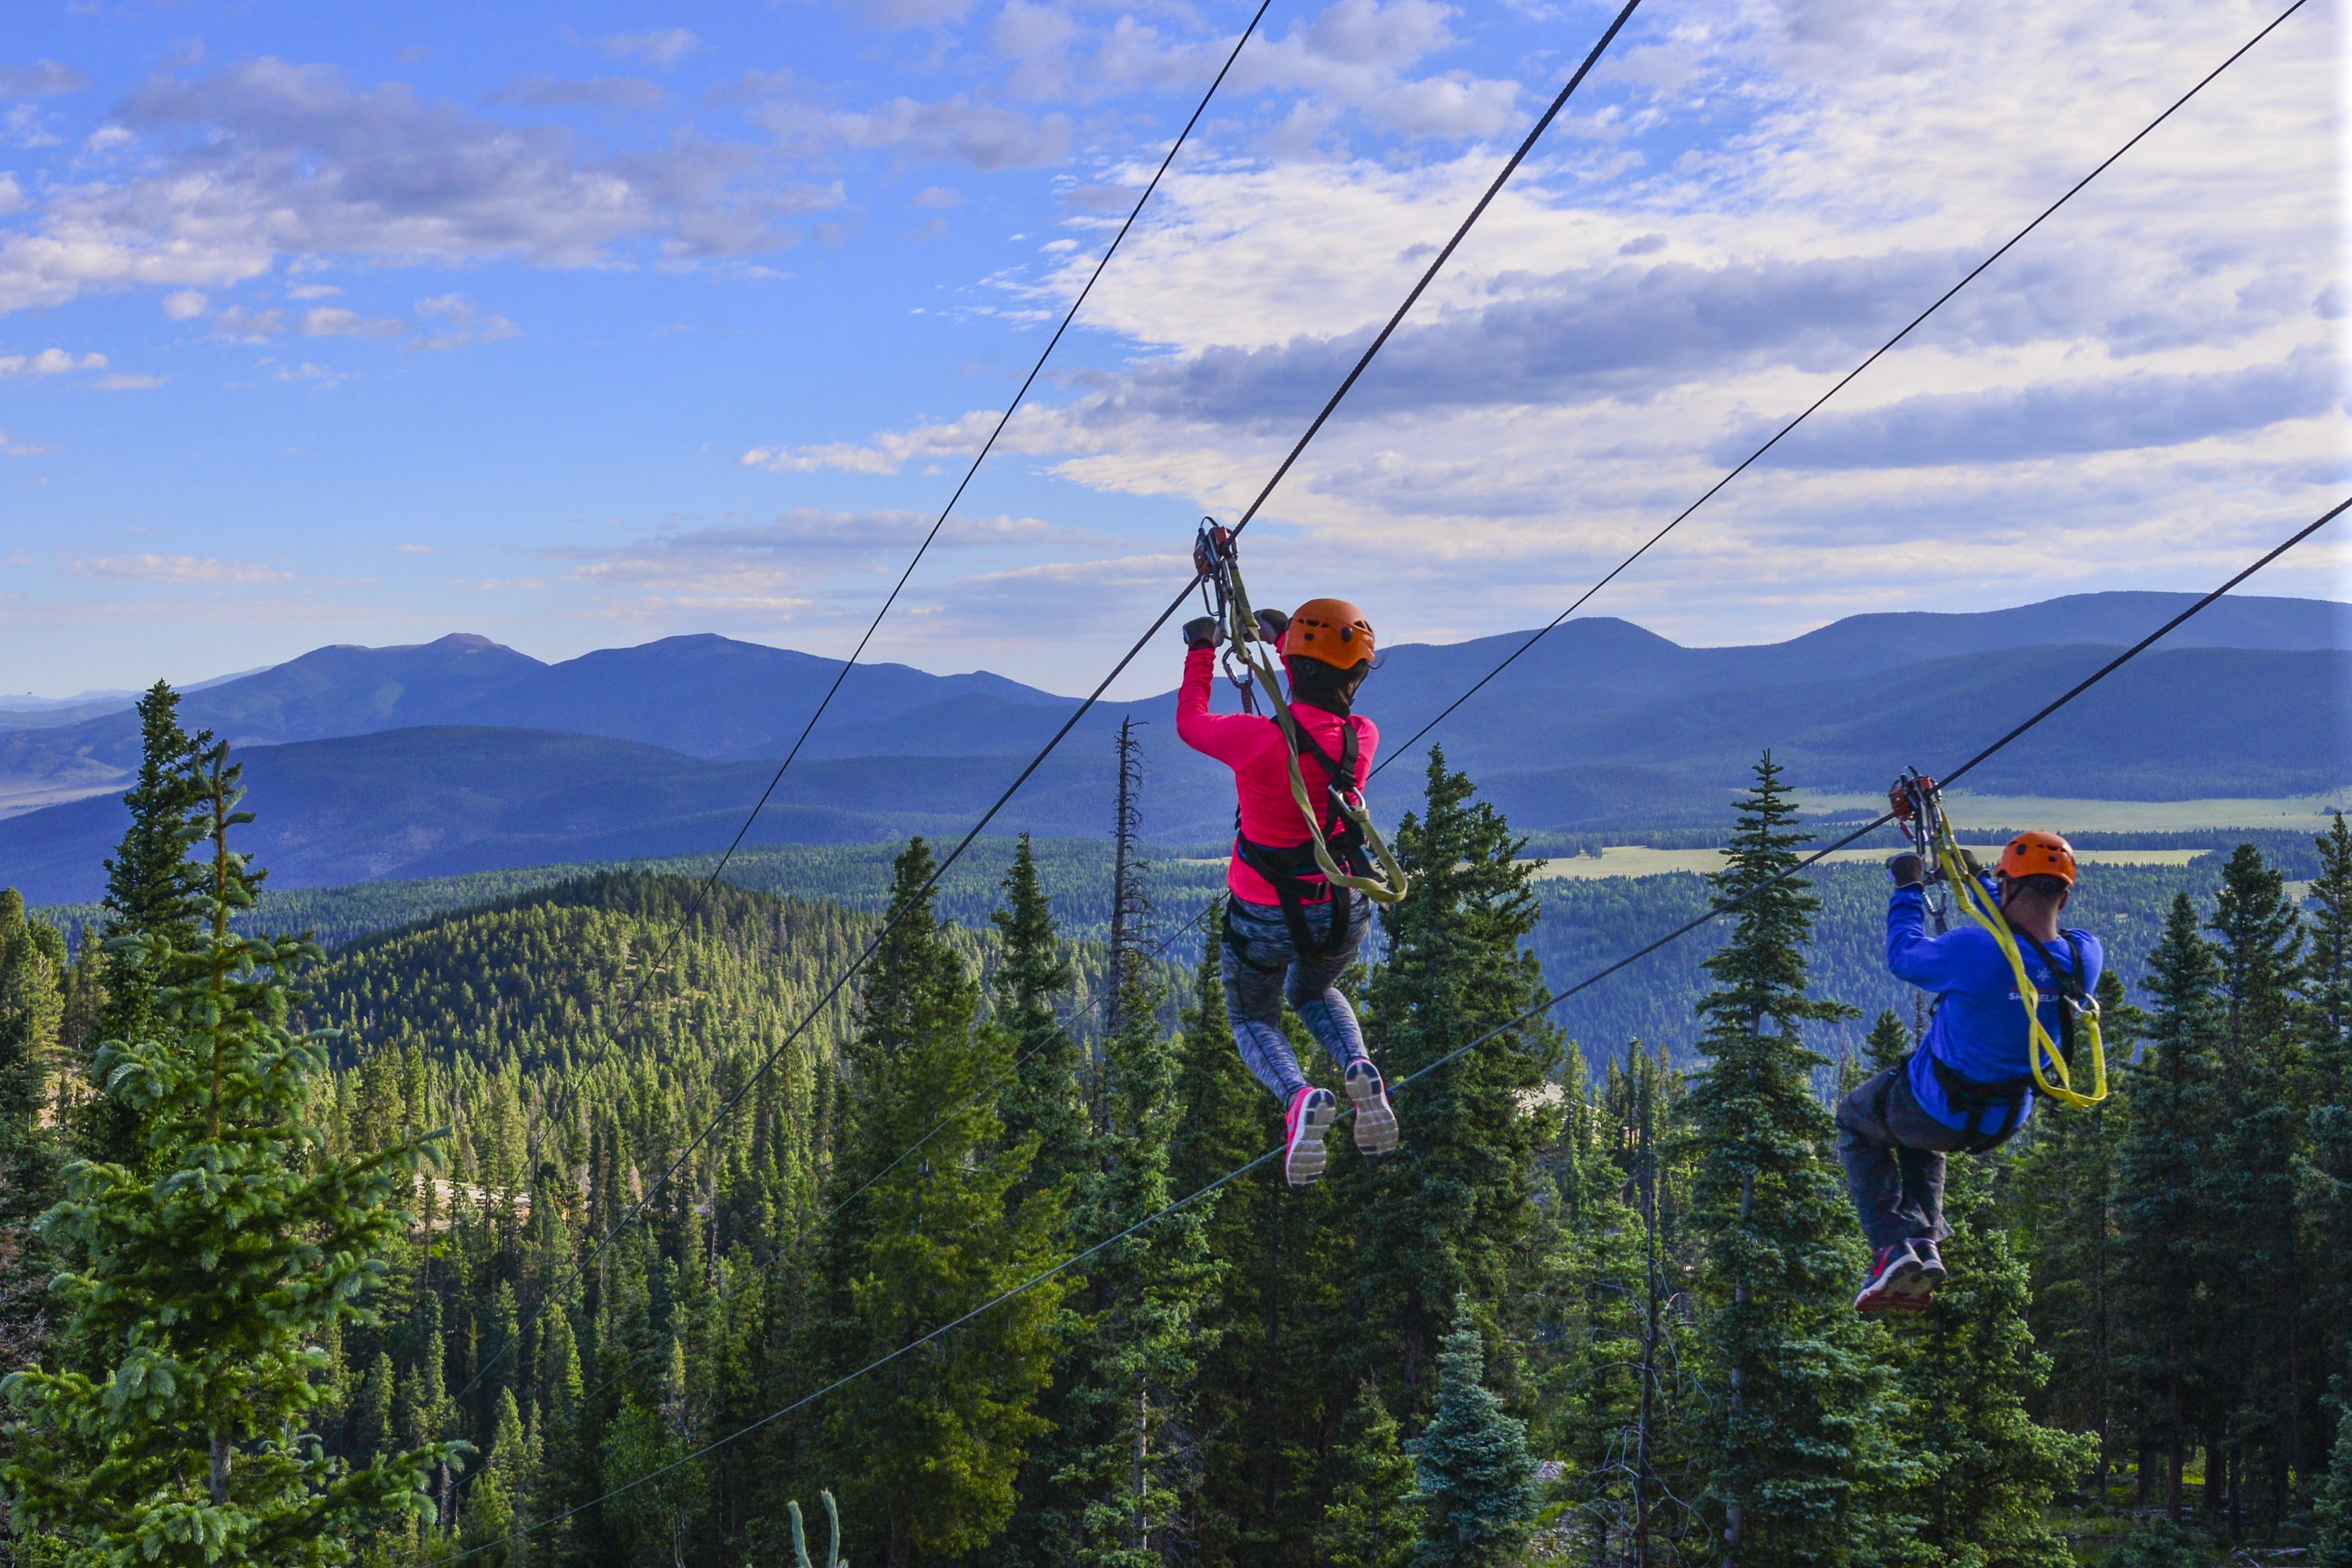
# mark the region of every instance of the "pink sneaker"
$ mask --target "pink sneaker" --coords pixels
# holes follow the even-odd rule
[[[1286,1113],[1286,1179],[1292,1189],[1303,1189],[1318,1180],[1323,1173],[1327,1159],[1323,1134],[1337,1118],[1337,1099],[1329,1090],[1307,1085],[1294,1092]]]

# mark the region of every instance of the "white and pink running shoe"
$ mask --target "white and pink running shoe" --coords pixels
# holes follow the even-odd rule
[[[1381,1158],[1394,1152],[1399,1138],[1398,1121],[1386,1096],[1381,1074],[1370,1059],[1363,1058],[1349,1064],[1343,1081],[1354,1110],[1354,1137],[1360,1152],[1370,1158]]]
[[[1329,1090],[1307,1085],[1293,1093],[1286,1113],[1286,1179],[1292,1189],[1302,1189],[1320,1179],[1327,1163],[1324,1133],[1338,1117],[1337,1099]]]

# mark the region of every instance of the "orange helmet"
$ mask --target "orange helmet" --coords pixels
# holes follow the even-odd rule
[[[2019,834],[2007,844],[1998,862],[1998,874],[2016,880],[2034,876],[2055,876],[2071,888],[2076,884],[2076,858],[2067,839],[2050,832],[2029,831]]]
[[[1302,604],[1291,618],[1278,646],[1284,658],[1307,657],[1344,670],[1371,660],[1374,656],[1374,633],[1360,609],[1348,602],[1333,598],[1316,598]]]

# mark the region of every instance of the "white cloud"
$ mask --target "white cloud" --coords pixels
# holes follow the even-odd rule
[[[605,159],[586,157],[562,127],[514,125],[419,97],[398,83],[358,89],[335,68],[261,58],[188,79],[156,78],[130,93],[107,132],[111,141],[142,143],[155,155],[126,175],[63,185],[45,199],[32,226],[0,233],[0,311],[61,303],[87,291],[147,285],[185,289],[225,287],[266,274],[281,257],[347,257],[446,263],[503,257],[556,268],[595,264],[629,241],[655,241],[680,258],[757,252],[790,244],[798,237],[781,218],[824,199],[802,188],[738,190],[758,163],[754,148],[688,142]]]
[[[305,312],[299,329],[304,336],[384,337],[400,335],[408,330],[406,322],[395,320],[366,318],[352,310],[332,307],[314,307]]]
[[[0,355],[0,378],[21,376],[45,376],[106,368],[108,362],[104,355],[91,352],[77,356],[66,351],[53,347],[30,354]]]
[[[207,296],[194,289],[183,289],[166,295],[162,301],[163,308],[167,318],[173,321],[190,320],[204,313],[209,303]]]
[[[622,110],[657,108],[667,96],[658,84],[642,78],[562,79],[541,73],[486,94],[485,102],[509,103],[533,108],[588,107]]]
[[[169,378],[158,374],[119,373],[102,376],[92,384],[100,391],[127,391],[148,390],[162,386]]]
[[[60,95],[81,90],[89,85],[89,79],[77,69],[46,58],[28,66],[10,66],[0,63],[0,97],[31,98]]]
[[[68,569],[78,574],[110,582],[159,585],[257,585],[292,581],[294,574],[258,563],[176,554],[136,553],[70,562]]]
[[[593,41],[595,47],[613,58],[640,58],[663,68],[672,67],[699,47],[701,42],[694,33],[681,26],[637,33],[605,36]]]
[[[1054,163],[1068,155],[1074,128],[1066,116],[1056,112],[1038,117],[958,94],[944,100],[925,101],[901,97],[865,111],[828,110],[792,100],[767,104],[757,117],[790,143],[814,150],[828,145],[898,151],[918,158],[953,160],[985,172]]]
[[[17,457],[43,455],[53,449],[28,442],[13,441],[5,431],[0,431],[0,455]]]

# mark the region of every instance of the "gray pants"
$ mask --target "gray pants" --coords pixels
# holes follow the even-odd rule
[[[1969,1148],[1977,1141],[1967,1132],[1945,1125],[1926,1112],[1910,1089],[1907,1062],[1878,1073],[1848,1094],[1837,1106],[1838,1152],[1864,1234],[1874,1252],[1910,1238],[1944,1239],[1948,1233],[1941,1213],[1948,1152]]]
[[[1229,1019],[1237,1049],[1254,1077],[1285,1103],[1307,1082],[1279,1020],[1285,997],[1336,1065],[1342,1068],[1367,1056],[1360,1025],[1349,1001],[1333,982],[1354,962],[1370,925],[1371,901],[1353,895],[1347,939],[1328,957],[1301,959],[1279,906],[1229,898],[1227,919],[1231,938],[1222,947],[1222,972]],[[1319,943],[1329,931],[1331,903],[1304,905],[1302,912],[1311,939]]]

